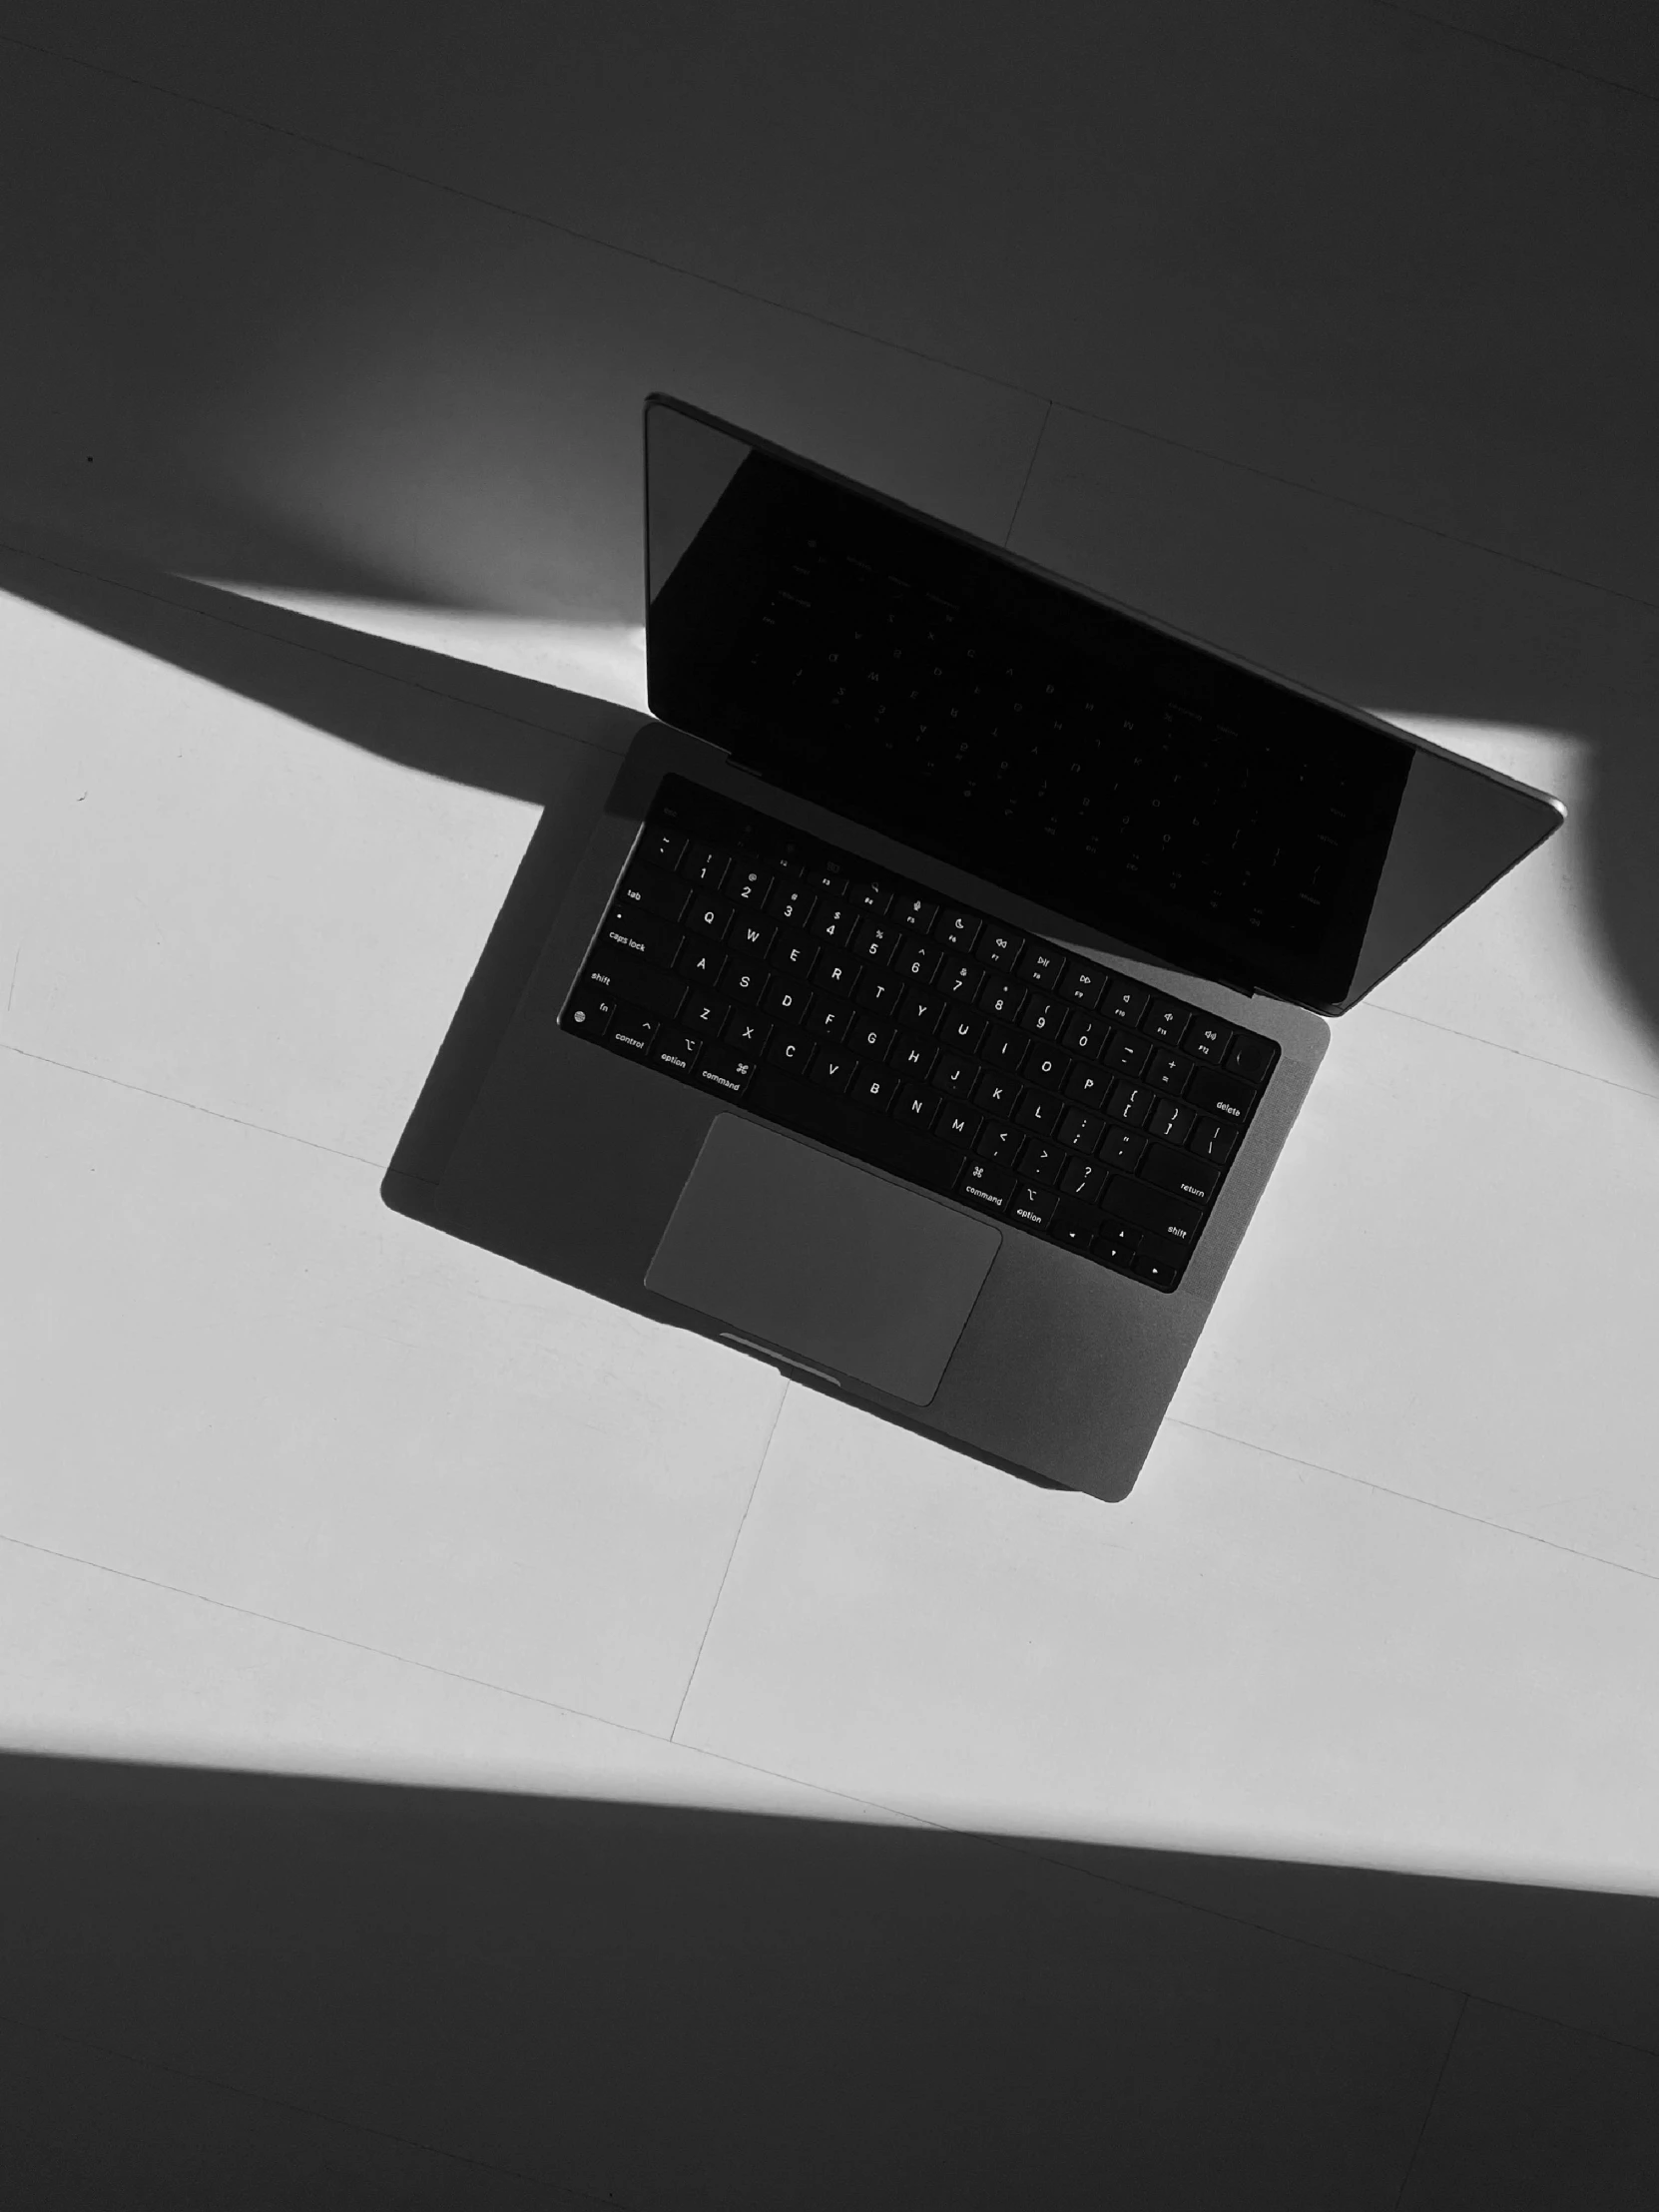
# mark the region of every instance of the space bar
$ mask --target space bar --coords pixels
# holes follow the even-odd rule
[[[950,1190],[960,1166],[959,1156],[936,1140],[866,1113],[836,1095],[762,1068],[741,1100],[744,1107],[797,1133],[809,1136],[926,1189],[941,1192]]]

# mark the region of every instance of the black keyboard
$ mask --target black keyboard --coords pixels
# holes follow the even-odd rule
[[[1164,1290],[1175,1290],[1280,1052],[1277,1044],[938,894],[677,777],[666,778],[562,1014],[561,1027],[793,1131]]]

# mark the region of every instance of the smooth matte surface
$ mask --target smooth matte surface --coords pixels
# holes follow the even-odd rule
[[[310,2197],[433,2194],[458,2158],[485,2204],[536,2186],[655,2212],[915,2212],[944,2170],[958,2201],[1091,2203],[1114,2148],[1177,2149],[1180,2201],[1395,2209],[1509,2193],[1578,2208],[1645,2188],[1659,1943],[1659,1570],[1652,1253],[1659,1248],[1659,624],[1651,524],[1659,124],[1647,17],[1536,0],[1068,11],[541,9],[377,10],[9,0],[1,87],[8,298],[0,498],[65,541],[0,578],[0,1744],[57,1776],[58,1812],[0,1822],[31,1909],[8,1919],[6,2112],[73,2109],[165,2206],[246,2202],[262,2172]],[[528,860],[538,898],[579,851],[637,720],[604,704],[639,697],[639,403],[661,386],[1568,800],[1563,833],[1344,1019],[1134,1495],[1120,1507],[1023,1486],[707,1340],[646,1323],[388,1213],[378,1183],[459,1006],[481,1021],[473,971]],[[131,1763],[162,1809],[137,1852]]]
[[[1002,1243],[1001,1232],[830,1156],[739,1117],[721,1114],[712,1125],[646,1274],[647,1288],[728,1324],[744,1335],[919,1406],[930,1400]]]

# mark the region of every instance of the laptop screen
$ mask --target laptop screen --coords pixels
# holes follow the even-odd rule
[[[647,697],[657,718],[716,744],[769,781],[1050,908],[1157,959],[1328,1012],[1351,1005],[1560,824],[1556,802],[1256,671],[673,401],[647,405]]]

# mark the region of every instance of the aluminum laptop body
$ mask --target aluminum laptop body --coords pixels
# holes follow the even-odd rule
[[[1005,1470],[1118,1500],[1131,1488],[1327,1048],[1328,1024],[1560,825],[1558,802],[1177,635],[678,401],[646,404],[648,696],[653,719],[637,734],[421,1218],[664,1325],[694,1330]],[[719,1007],[720,1035],[674,1026],[711,1010],[695,977],[714,973],[700,920],[727,932],[713,957],[736,987],[737,877],[766,879],[768,958],[802,948],[793,883],[908,918],[927,927],[887,942],[934,944],[959,982],[979,947],[972,1018],[1007,1051],[1018,1021],[1053,1020],[1130,1072],[1099,1096],[1081,1055],[1060,1060],[1072,1089],[1015,1091],[1034,1130],[995,1127],[1000,1081],[902,1026],[931,983],[887,1007],[888,969],[847,964],[860,933],[807,946],[822,977],[814,1017],[873,1038],[856,975],[915,1081],[855,1064],[850,1092],[832,1043],[779,1072],[795,1004],[787,976]],[[1170,1219],[1196,1224],[1174,1278],[1111,1210],[1148,1194],[1100,1162],[1174,1153],[1111,1118],[1151,1048],[1155,1068],[1182,1065],[1200,1105],[1250,1100],[1204,1214],[1177,1202]],[[1015,1169],[982,1166],[972,1144],[1065,1160],[1060,1128],[1098,1140],[1100,1161],[1049,1173],[1024,1226],[1006,1193]],[[907,1112],[970,1139],[956,1181],[940,1136],[916,1136],[928,1179],[914,1181],[891,1117]],[[615,979],[645,975],[642,943],[676,981],[632,1027]],[[1176,1145],[1214,1127],[1171,1092],[1152,1105]],[[1195,1052],[1157,1055],[1157,1022],[1177,1005]],[[1004,995],[987,946],[1013,945],[1053,998],[1009,968]],[[847,1139],[861,1094],[881,1105],[880,1144]],[[1201,1061],[1207,1044],[1266,1075],[1254,1088]],[[726,874],[706,911],[696,871],[709,850]],[[630,938],[622,887],[654,906]],[[765,1102],[787,1097],[813,1111],[781,1125]],[[1017,720],[1051,691],[1048,720]],[[732,1035],[771,1040],[751,1060]],[[1019,1031],[1026,1067],[1043,1044]]]

